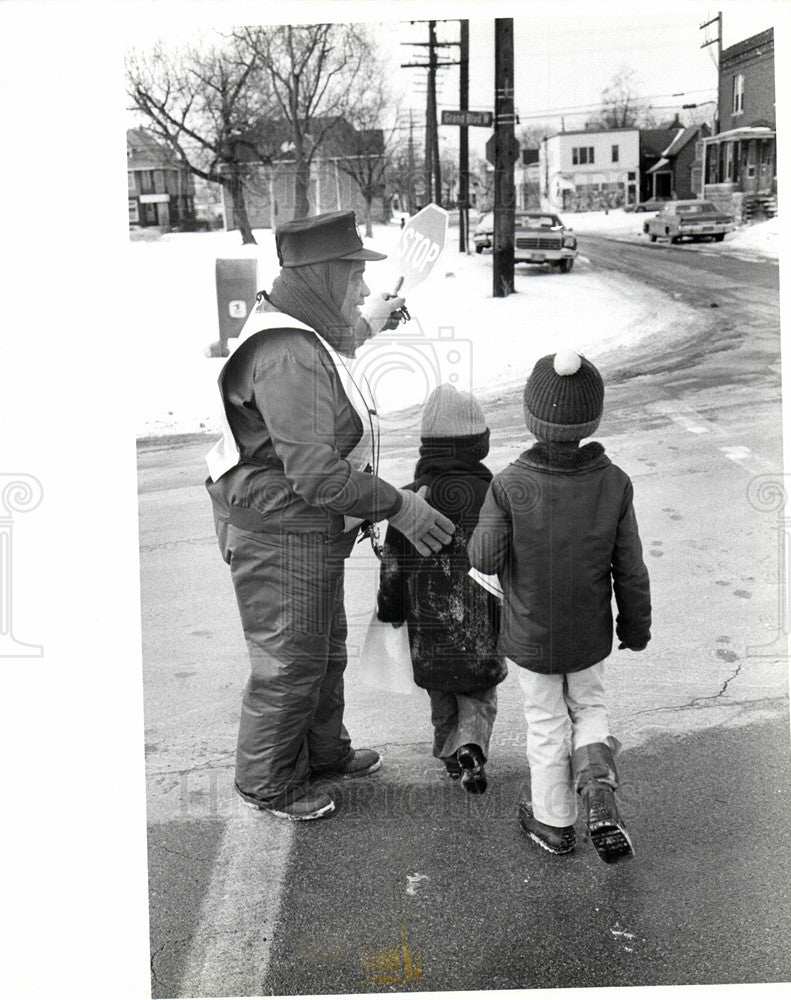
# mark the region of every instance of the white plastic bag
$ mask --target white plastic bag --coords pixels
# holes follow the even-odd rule
[[[423,691],[414,682],[413,671],[408,639],[408,629],[406,623],[395,629],[391,624],[379,621],[374,611],[366,632],[360,659],[359,678],[361,683],[385,692],[403,695],[413,695]]]

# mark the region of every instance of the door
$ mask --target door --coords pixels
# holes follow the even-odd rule
[[[757,192],[759,187],[758,145],[757,140],[751,139],[746,143],[745,170],[742,177],[742,182],[741,189],[744,193],[753,194]]]
[[[759,141],[758,193],[763,194],[770,194],[772,191],[772,184],[774,173],[774,152],[775,142],[774,138],[770,138]]]

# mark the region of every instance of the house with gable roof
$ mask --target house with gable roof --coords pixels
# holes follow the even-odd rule
[[[688,199],[700,197],[702,193],[703,139],[710,135],[710,129],[704,124],[684,127],[677,117],[670,127],[653,130],[641,130],[641,170],[644,183],[642,194],[643,201],[649,198],[662,199]]]

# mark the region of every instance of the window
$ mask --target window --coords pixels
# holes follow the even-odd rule
[[[590,146],[591,147],[572,147],[572,165],[594,164],[594,147]]]
[[[619,145],[612,145],[611,156],[612,154],[612,163],[619,163]]]
[[[135,224],[139,222],[139,212],[137,199],[129,199],[129,224]]]
[[[136,181],[134,172],[128,170],[128,192],[135,193],[137,189],[136,185]]]
[[[734,77],[733,84],[733,99],[732,112],[734,115],[743,113],[744,107],[744,75],[740,73]]]
[[[636,179],[636,172],[628,172],[628,180],[631,181],[635,181]]]

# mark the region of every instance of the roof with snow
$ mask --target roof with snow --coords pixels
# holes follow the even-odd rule
[[[640,129],[640,141],[641,153],[646,156],[658,158],[663,155],[665,151],[675,138],[678,132],[677,128],[665,128],[661,129]]]
[[[671,144],[661,153],[665,157],[672,157],[678,154],[697,134],[700,129],[700,126],[691,126],[679,129]]]

